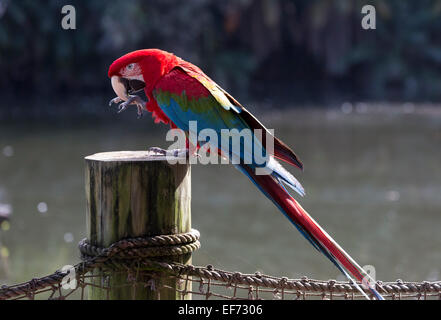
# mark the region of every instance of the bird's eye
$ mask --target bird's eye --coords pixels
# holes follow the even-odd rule
[[[127,65],[126,69],[127,67],[127,71],[128,69],[130,71],[134,69],[134,63]]]

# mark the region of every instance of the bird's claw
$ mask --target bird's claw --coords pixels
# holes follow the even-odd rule
[[[148,151],[153,152],[157,154],[163,155],[163,156],[167,155],[167,150],[157,147],[150,147],[148,150]]]
[[[152,152],[165,156],[178,157],[178,158],[181,157],[188,156],[189,152],[189,150],[188,148],[182,149],[171,149],[167,150],[157,147],[153,147],[149,148],[149,151]]]
[[[157,147],[149,147],[148,151],[165,156],[177,158],[184,158],[184,157],[188,159],[190,154],[190,150],[188,148],[180,149],[173,149],[167,150]],[[192,156],[200,158],[201,157],[197,152]]]
[[[118,107],[118,109],[117,113],[120,113],[126,110],[128,106],[127,102],[123,102],[125,103],[121,103]]]
[[[137,105],[137,111],[138,117],[136,118],[140,119],[142,118],[144,109],[143,106]]]
[[[137,108],[138,119],[139,119],[143,116],[144,107],[146,103],[138,96],[134,95],[130,95],[126,101],[122,102],[123,100],[119,97],[113,98],[115,99],[110,100],[109,105],[110,106],[114,103],[116,103],[123,102],[119,104],[117,113],[121,113],[127,109],[129,105],[135,105]]]
[[[113,105],[112,104],[121,102],[123,101],[120,97],[116,97],[112,99],[109,101],[109,107]]]

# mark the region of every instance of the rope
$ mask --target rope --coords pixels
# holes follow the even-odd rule
[[[201,237],[198,231],[194,229],[187,233],[167,235],[161,235],[150,237],[140,237],[120,240],[107,248],[98,247],[88,243],[87,239],[81,240],[78,246],[82,256],[82,260],[87,260],[94,257],[100,257],[125,260],[130,259],[142,259],[154,257],[182,255],[192,252],[200,248],[200,243],[198,239]]]
[[[258,272],[251,274],[243,274],[239,272],[231,272],[217,269],[210,265],[203,267],[158,261],[153,258],[157,257],[183,255],[193,252],[200,247],[198,231],[194,229],[187,233],[170,235],[161,235],[150,237],[140,237],[121,240],[106,248],[95,246],[84,239],[79,243],[79,247],[83,261],[74,266],[77,278],[79,279],[92,269],[105,267],[110,269],[131,270],[142,267],[146,270],[151,270],[166,276],[172,276],[177,278],[192,277],[216,281],[222,283],[227,287],[242,285],[258,288],[270,288],[282,293],[286,290],[294,290],[299,294],[314,293],[358,294],[358,290],[352,283],[332,280],[326,281],[315,280],[304,277],[300,279],[289,279],[285,277],[280,278],[262,274]],[[27,282],[11,286],[1,286],[0,291],[0,300],[14,298],[22,296],[33,297],[41,290],[51,287],[53,291],[59,290],[62,280],[68,273],[59,270],[45,277],[33,279]],[[441,281],[433,282],[404,282],[399,280],[385,283],[376,281],[376,289],[393,296],[397,294],[415,294],[419,295],[436,294],[441,298]]]
[[[120,240],[107,248],[98,247],[91,244],[85,239],[81,240],[79,244],[79,248],[83,262],[76,264],[74,267],[77,277],[83,275],[97,267],[109,267],[113,269],[129,269],[134,267],[128,260],[141,260],[146,258],[182,255],[192,252],[200,248],[200,234],[198,230],[192,229],[190,232],[181,234],[161,235],[150,237],[140,237]],[[9,299],[47,288],[59,285],[68,272],[63,272],[58,270],[52,274],[41,278],[35,278],[28,282],[10,286],[0,286],[0,300]]]
[[[279,289],[297,290],[303,292],[312,292],[327,293],[331,292],[342,293],[359,293],[357,287],[351,283],[342,281],[330,280],[326,281],[310,279],[304,277],[301,279],[289,279],[285,277],[280,278],[267,275],[263,275],[258,272],[251,274],[243,274],[239,272],[233,272],[215,269],[210,264],[206,267],[196,267],[192,265],[184,265],[176,263],[156,262],[150,262],[160,267],[169,273],[178,276],[186,275],[196,277],[232,284],[241,284],[251,286]],[[376,289],[389,294],[396,293],[441,293],[441,281],[431,282],[427,281],[421,282],[404,282],[400,279],[395,282],[386,282],[376,281]]]

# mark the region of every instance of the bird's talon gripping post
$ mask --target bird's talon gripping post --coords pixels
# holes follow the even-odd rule
[[[150,147],[148,150],[148,151],[163,155],[165,156],[167,154],[167,150],[161,149],[163,148],[155,147]]]
[[[178,149],[170,150],[173,154],[174,157],[179,157],[177,158],[184,157],[188,158],[189,154],[189,149],[187,148],[185,149]]]
[[[167,150],[157,147],[151,147],[147,150],[164,156],[167,156],[179,158],[187,157],[188,159],[189,154],[189,150],[188,148],[182,149],[175,149]]]

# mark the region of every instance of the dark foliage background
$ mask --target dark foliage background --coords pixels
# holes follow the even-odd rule
[[[200,66],[213,78],[242,100],[279,102],[283,104],[326,104],[355,100],[420,101],[439,101],[441,97],[441,0],[371,0],[235,0],[221,1],[199,0],[118,0],[114,1],[0,0],[0,94],[13,100],[25,96],[64,97],[68,94],[89,95],[108,91],[107,68],[114,59],[129,51],[141,48],[156,47],[170,51]],[[61,7],[66,4],[75,5],[77,17],[77,30],[66,31],[61,28]],[[375,5],[377,13],[377,30],[363,30],[360,23],[362,18],[361,7],[366,4]]]
[[[86,236],[85,217],[84,157],[99,152],[123,150],[145,150],[152,146],[168,148],[173,144],[165,139],[169,125],[155,125],[149,114],[137,121],[135,108],[119,114],[116,106],[108,108],[108,101],[115,96],[107,76],[108,67],[116,58],[135,49],[156,47],[171,51],[197,65],[232,94],[299,155],[305,165],[303,173],[289,167],[306,189],[306,196],[297,200],[361,265],[375,266],[376,278],[385,281],[439,281],[441,277],[441,169],[441,0],[0,0],[0,215],[10,215],[10,221],[0,225],[0,285],[18,283],[42,276],[79,260],[77,242]],[[222,269],[295,278],[339,279],[339,271],[310,245],[247,178],[229,166],[199,164],[192,169],[192,224],[202,233],[202,248],[194,254],[194,265],[213,265]],[[361,9],[366,3],[376,7],[376,30],[363,30]],[[76,8],[76,30],[63,30],[61,8],[69,4]]]

